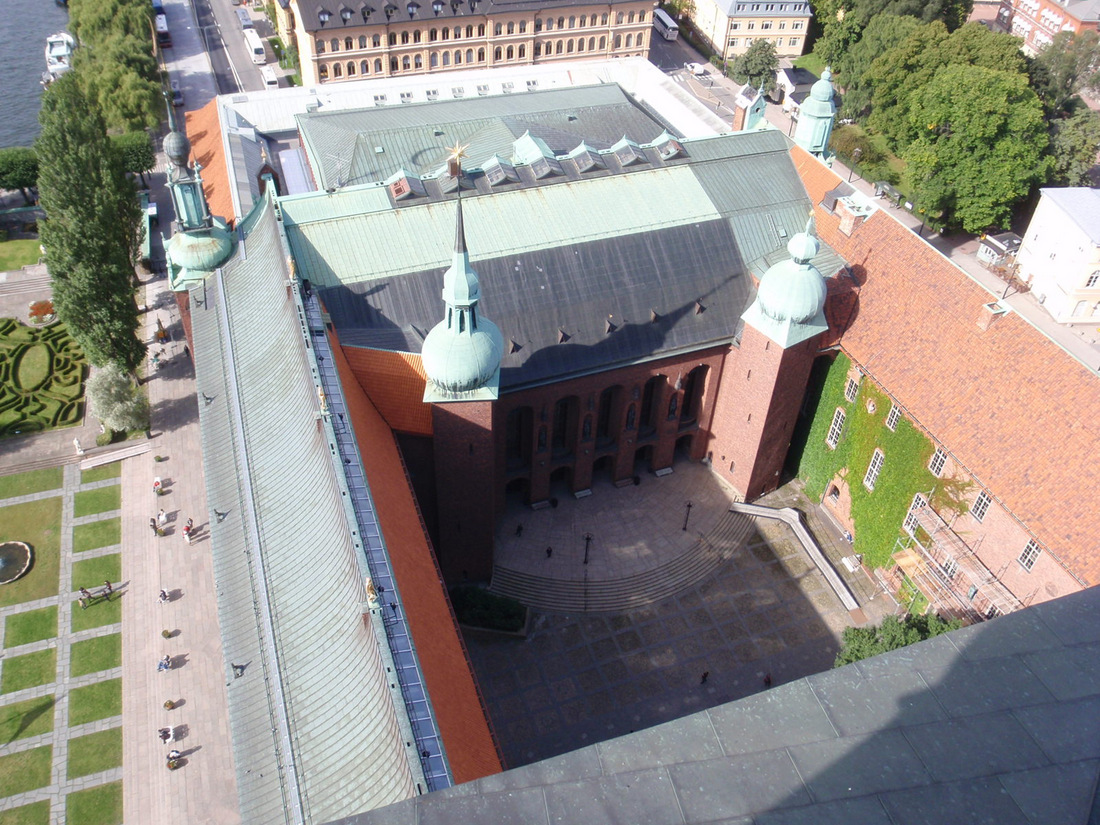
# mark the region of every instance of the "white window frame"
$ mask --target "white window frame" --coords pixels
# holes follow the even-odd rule
[[[863,481],[864,486],[870,491],[874,490],[877,479],[881,472],[884,462],[884,454],[881,449],[876,448],[873,454]]]
[[[1026,571],[1031,572],[1037,560],[1041,554],[1041,548],[1035,540],[1031,538],[1025,546],[1017,560]]]
[[[1100,286],[1100,270],[1091,274],[1087,280],[1084,288],[1092,288]]]
[[[892,404],[891,408],[885,420],[885,426],[892,431],[896,431],[897,424],[900,419],[900,409],[896,404]]]
[[[918,492],[914,497],[903,523],[903,528],[910,536],[914,536],[915,531],[918,525],[917,518],[915,514],[917,510],[921,509],[928,504],[923,495]]]
[[[835,449],[840,439],[846,418],[846,411],[842,408],[837,406],[825,440],[826,444],[829,449]]]
[[[850,403],[854,402],[858,396],[859,386],[859,382],[853,378],[849,377],[845,386],[844,395],[845,399]]]
[[[940,565],[943,574],[948,581],[953,581],[958,572],[958,565],[956,559],[950,555],[946,555],[943,562]]]
[[[947,458],[947,453],[942,447],[938,447],[931,458],[928,467],[929,471],[938,478],[942,477]]]
[[[988,508],[991,502],[991,497],[986,491],[982,490],[977,497],[970,511],[972,515],[977,522],[981,523],[988,512]]]

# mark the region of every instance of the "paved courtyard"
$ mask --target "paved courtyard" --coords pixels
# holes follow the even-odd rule
[[[526,640],[467,630],[465,637],[508,767],[516,767],[766,690],[765,676],[775,685],[831,668],[842,630],[855,623],[786,527],[778,521],[756,520],[755,526],[719,568],[675,595],[644,607],[620,613],[572,613],[533,612]],[[713,511],[692,512],[693,524],[714,524],[726,507],[712,489],[721,485],[714,476],[695,466],[678,467],[676,473],[662,479],[645,479],[642,486],[661,484],[662,494],[680,510],[684,501],[708,502]],[[660,541],[672,547],[682,543],[681,518],[667,523],[668,535],[654,537],[652,521],[616,521],[615,545],[629,547]],[[842,572],[873,622],[892,607],[856,575]],[[553,518],[573,526],[578,504],[589,512],[594,523],[612,523],[600,517],[600,489],[580,502],[563,499]],[[846,547],[837,530],[812,513],[807,522],[828,556],[834,557]],[[798,502],[805,513],[812,509],[795,488],[785,488],[774,495],[776,507]]]

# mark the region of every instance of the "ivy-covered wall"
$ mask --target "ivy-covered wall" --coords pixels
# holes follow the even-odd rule
[[[851,496],[855,551],[864,556],[864,563],[871,567],[888,566],[897,538],[903,535],[901,525],[916,492],[927,493],[942,482],[927,469],[934,445],[902,415],[894,432],[887,428],[885,422],[891,408],[891,400],[867,379],[862,380],[855,402],[849,403],[843,394],[851,361],[841,352],[829,368],[798,467],[798,475],[805,481],[807,496],[820,502],[834,476],[845,467]],[[847,412],[844,427],[836,449],[828,449],[825,440],[837,406]],[[883,450],[884,462],[873,491],[869,491],[862,483],[875,448]],[[874,413],[868,412],[868,401],[874,401]]]

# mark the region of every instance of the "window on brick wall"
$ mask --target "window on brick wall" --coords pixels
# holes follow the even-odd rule
[[[912,537],[918,525],[917,512],[925,506],[927,502],[923,496],[918,493],[914,497],[906,517],[903,522],[903,529]]]
[[[846,400],[850,403],[855,401],[858,393],[859,384],[854,378],[848,378],[845,388],[844,395]]]
[[[970,511],[977,522],[982,522],[988,510],[989,505],[991,501],[991,497],[985,491],[981,491],[975,501]]]
[[[1093,272],[1088,278],[1085,285],[1086,288],[1092,288],[1097,287],[1100,283],[1100,272]]]
[[[1018,561],[1027,571],[1031,571],[1042,550],[1034,539],[1029,541],[1019,556]]]
[[[1000,611],[996,606],[991,604],[987,608],[984,613],[985,619],[993,619],[1000,615]]]
[[[843,428],[845,422],[846,414],[844,408],[837,408],[826,437],[826,444],[830,449],[834,449],[838,444]]]
[[[941,567],[944,577],[949,581],[953,580],[957,574],[958,568],[957,562],[952,556],[947,555],[941,565]]]
[[[881,449],[876,449],[873,454],[867,471],[863,480],[863,484],[869,491],[873,491],[884,462],[884,455]]]
[[[940,477],[943,471],[947,459],[947,455],[943,448],[937,448],[929,463],[928,468],[936,477]]]
[[[895,403],[894,405],[892,405],[885,422],[887,428],[892,431],[896,431],[897,424],[900,418],[900,410]]]

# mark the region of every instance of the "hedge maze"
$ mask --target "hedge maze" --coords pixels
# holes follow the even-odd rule
[[[84,384],[87,369],[84,355],[61,322],[42,328],[26,327],[13,319],[0,319],[0,437],[40,431],[77,424],[82,421]]]

